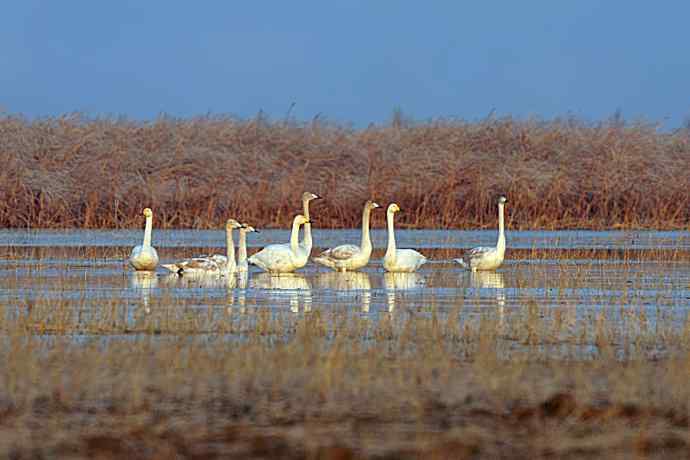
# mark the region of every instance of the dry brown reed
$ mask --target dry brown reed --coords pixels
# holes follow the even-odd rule
[[[137,122],[120,118],[89,119],[78,114],[30,121],[17,115],[0,117],[0,226],[7,227],[69,228],[116,228],[141,226],[140,210],[145,206],[155,207],[158,227],[216,228],[230,214],[263,227],[285,226],[299,207],[299,194],[306,189],[326,196],[325,205],[316,205],[314,214],[322,227],[357,227],[363,201],[371,197],[383,203],[398,201],[407,212],[400,219],[400,226],[456,228],[495,227],[495,197],[502,193],[510,198],[507,222],[511,228],[646,228],[669,229],[688,228],[690,216],[687,168],[690,163],[690,135],[687,129],[665,134],[649,123],[623,123],[619,118],[593,124],[567,118],[547,121],[490,118],[472,123],[445,119],[421,124],[398,123],[358,130],[318,120],[308,123],[268,120],[260,116],[248,121],[219,116],[188,119],[162,117],[152,122]]]

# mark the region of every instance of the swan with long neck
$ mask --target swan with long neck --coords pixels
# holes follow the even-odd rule
[[[356,270],[365,266],[369,261],[372,251],[372,245],[370,237],[370,218],[372,210],[381,206],[372,201],[367,201],[364,207],[362,217],[362,233],[360,246],[349,244],[341,245],[323,252],[317,257],[313,258],[313,261],[337,271],[345,272],[349,270]]]
[[[242,228],[242,225],[234,219],[229,219],[226,223],[226,256],[217,254],[194,257],[170,264],[163,264],[162,266],[170,271],[180,275],[203,274],[212,274],[225,275],[236,272],[237,268],[234,244],[232,233],[234,229]]]
[[[129,260],[130,265],[137,271],[154,271],[157,265],[158,265],[159,259],[156,249],[151,245],[152,237],[152,226],[153,214],[151,208],[146,208],[142,211],[146,219],[143,243],[133,248]]]
[[[308,261],[309,253],[305,247],[299,243],[299,230],[301,226],[310,222],[304,215],[296,215],[293,220],[291,235],[289,244],[273,244],[267,246],[257,253],[248,258],[248,262],[261,268],[262,270],[273,273],[290,273],[297,269],[304,267]]]
[[[247,233],[254,232],[260,232],[251,226],[245,223],[244,222],[239,230],[238,257],[237,266],[237,273],[244,273],[248,272],[247,249],[247,245],[246,241]]]
[[[383,261],[384,269],[389,272],[414,272],[426,262],[427,258],[415,250],[411,249],[397,249],[396,244],[394,226],[394,214],[400,211],[399,207],[396,203],[392,203],[388,206],[387,213],[388,245]]]
[[[507,201],[506,197],[502,196],[498,199],[498,237],[496,247],[476,247],[466,252],[461,258],[455,259],[461,266],[472,271],[483,270],[494,270],[501,266],[504,260],[506,246],[506,242],[504,230],[504,206]]]
[[[301,244],[305,249],[308,255],[310,256],[313,245],[312,235],[311,228],[311,221],[309,207],[310,202],[313,200],[321,199],[322,197],[316,194],[309,192],[304,192],[302,196],[303,216],[310,222],[305,224],[304,225],[304,235],[303,240]]]

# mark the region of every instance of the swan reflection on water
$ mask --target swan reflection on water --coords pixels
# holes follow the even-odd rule
[[[386,290],[388,311],[392,313],[395,309],[396,305],[396,297],[400,298],[404,297],[403,291],[417,290],[425,285],[425,278],[421,275],[415,272],[407,273],[402,273],[388,272],[384,274],[384,286]]]
[[[486,271],[475,271],[470,273],[470,287],[477,289],[491,289],[494,291],[496,302],[498,309],[499,328],[503,329],[505,322],[505,313],[504,309],[506,300],[504,274],[500,272]]]
[[[470,272],[470,286],[479,289],[496,289],[496,297],[497,303],[501,306],[505,305],[505,292],[504,290],[505,286],[504,275],[499,272],[477,271],[473,272]]]
[[[249,276],[248,272],[237,272],[235,279],[235,289],[228,289],[227,312],[231,314],[233,306],[237,307],[239,312],[243,314],[246,313],[246,298]]]
[[[129,282],[130,288],[136,291],[140,294],[141,304],[146,314],[151,314],[150,304],[151,290],[158,287],[158,278],[155,272],[135,271],[130,274]]]
[[[314,280],[315,287],[322,289],[327,289],[335,291],[339,294],[351,297],[360,297],[361,303],[361,310],[364,314],[369,312],[371,301],[371,284],[369,276],[366,272],[358,272],[353,271],[349,272],[328,272],[320,273]]]
[[[275,274],[264,272],[253,276],[249,282],[250,287],[256,289],[262,289],[275,292],[268,294],[281,299],[287,297],[289,298],[290,310],[294,313],[299,313],[301,305],[304,312],[311,311],[312,300],[310,283],[303,275],[296,273],[289,273]]]

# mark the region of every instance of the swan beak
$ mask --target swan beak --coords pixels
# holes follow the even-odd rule
[[[319,195],[315,194],[314,193],[314,197],[315,201],[317,199],[323,199],[323,197]]]

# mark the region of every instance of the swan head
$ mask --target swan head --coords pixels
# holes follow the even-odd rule
[[[259,233],[259,231],[254,228],[246,223],[242,223],[242,229],[241,227],[240,231],[246,233],[252,232],[256,232]]]
[[[498,199],[498,203],[501,204],[501,205],[506,203],[507,202],[507,198],[504,196],[502,196]]]
[[[242,224],[241,224],[237,221],[234,219],[228,219],[226,223],[226,228],[227,230],[231,230],[239,228],[242,228]]]
[[[374,209],[382,207],[377,203],[371,200],[367,200],[366,205],[367,209]]]
[[[321,199],[322,197],[316,194],[309,192],[304,192],[302,196],[302,201],[304,202],[308,202],[317,199]]]
[[[300,214],[301,215],[296,215],[293,221],[293,223],[298,225],[302,225],[306,224],[311,223],[311,220]]]
[[[152,217],[153,215],[153,213],[151,209],[149,208],[145,208],[143,211],[143,215],[147,218]]]
[[[391,203],[388,207],[387,212],[390,213],[400,212],[401,210],[399,206],[395,203]]]

